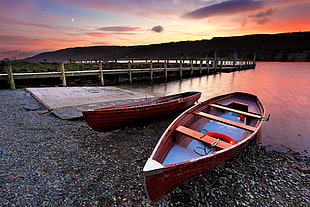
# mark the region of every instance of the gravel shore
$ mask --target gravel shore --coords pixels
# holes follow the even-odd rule
[[[143,166],[164,130],[175,117],[170,117],[160,121],[145,123],[107,133],[96,132],[89,128],[84,120],[62,120],[50,114],[39,115],[44,109],[38,102],[22,89],[14,91],[8,90],[0,90],[0,202],[0,206],[310,206],[310,158],[297,152],[288,149],[284,152],[271,151],[254,142],[231,159],[209,171],[179,186],[160,202],[155,203],[148,200],[144,188]],[[23,109],[24,105],[35,104],[40,106],[39,110],[31,111]]]

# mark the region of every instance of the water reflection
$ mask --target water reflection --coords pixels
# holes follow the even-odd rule
[[[239,71],[231,73],[224,73],[192,78],[160,84],[141,87],[138,89],[156,95],[165,95],[193,90],[202,92],[202,96],[200,100],[205,100],[215,96],[236,91],[241,91],[255,94],[259,97],[265,106],[267,114],[271,114],[270,122],[264,123],[259,138],[262,143],[266,145],[283,145],[287,147],[292,148],[298,151],[310,150],[310,112],[309,107],[310,100],[309,96],[310,92],[310,63],[281,63],[259,62],[254,70]]]

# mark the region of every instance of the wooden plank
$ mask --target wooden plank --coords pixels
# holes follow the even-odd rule
[[[263,118],[261,117],[263,116],[256,114],[252,113],[239,110],[235,109],[220,105],[216,104],[207,104],[210,106],[214,107],[228,111],[240,114],[251,117],[259,119]]]
[[[231,144],[217,139],[207,135],[191,129],[183,126],[178,126],[175,130],[194,139],[195,139],[208,144],[211,145],[217,142],[217,143],[215,146],[219,148],[224,149],[229,147],[232,146]]]
[[[202,112],[198,111],[194,112],[193,113],[204,117],[210,119],[217,121],[233,126],[244,129],[249,131],[253,131],[254,132],[257,128],[247,125],[243,124],[233,121],[216,116]]]

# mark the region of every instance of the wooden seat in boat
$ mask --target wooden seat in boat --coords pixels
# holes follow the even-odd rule
[[[250,131],[254,131],[252,132],[256,131],[257,128],[247,125],[233,121],[220,117],[206,113],[200,111],[197,111],[193,112],[194,114],[199,115],[203,117],[217,121],[233,126],[244,129]]]
[[[262,118],[262,116],[258,114],[250,113],[252,112],[247,112],[235,109],[225,106],[217,104],[212,104],[212,103],[207,105],[214,107],[228,111],[236,113],[250,117],[260,119]]]
[[[192,138],[200,141],[209,145],[211,145],[216,144],[213,146],[215,146],[221,149],[224,149],[229,147],[232,146],[231,144],[223,141],[216,138],[214,138],[205,134],[194,130],[180,125],[175,130],[183,134]]]

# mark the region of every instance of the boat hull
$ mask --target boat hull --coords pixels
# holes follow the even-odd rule
[[[83,112],[84,119],[92,129],[101,132],[106,132],[146,120],[152,119],[171,114],[184,110],[188,108],[194,104],[200,98],[201,94],[200,92],[189,92],[185,93],[168,96],[163,97],[156,99],[151,99],[147,101],[136,102],[127,104],[120,105],[113,107],[107,107]],[[168,99],[170,101],[161,101]]]
[[[172,123],[163,134],[148,161],[149,162],[157,163],[158,167],[151,168],[146,164],[144,168],[145,178],[145,186],[149,199],[153,201],[158,201],[176,187],[182,183],[214,167],[232,157],[247,145],[257,133],[260,128],[262,123],[261,120],[256,121],[254,131],[245,133],[244,137],[238,143],[227,148],[219,150],[213,153],[182,161],[168,164],[164,164],[160,160],[163,155],[159,155],[162,149],[170,150],[171,149],[163,146],[168,146],[171,139],[176,139],[176,131],[178,125],[184,125],[185,123],[189,123],[193,116],[193,113],[208,104],[217,102],[219,100],[224,100],[226,95],[233,96],[234,94],[225,95],[213,98],[191,108],[186,111],[177,118]],[[258,99],[254,98],[255,96],[243,93],[235,93],[235,95],[250,97],[254,99],[257,105],[257,110],[259,110],[262,117],[264,114],[264,108]]]
[[[239,146],[227,151],[192,162],[174,166],[161,170],[160,173],[151,175],[145,177],[145,186],[148,193],[149,199],[153,201],[157,201],[166,195],[175,188],[181,184],[200,174],[205,172],[209,170],[232,157],[242,149],[248,142],[247,142]]]

